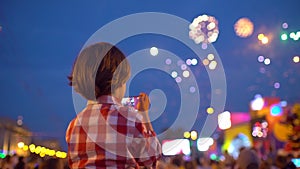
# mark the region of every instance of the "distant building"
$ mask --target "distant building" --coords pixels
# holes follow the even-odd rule
[[[26,152],[19,150],[18,145],[19,142],[23,142],[26,144],[27,144],[31,143],[32,139],[32,134],[25,126],[19,125],[16,123],[18,122],[11,119],[3,117],[1,117],[0,120],[0,149],[1,153],[8,154],[12,154],[16,153],[20,155],[27,155],[27,152]]]

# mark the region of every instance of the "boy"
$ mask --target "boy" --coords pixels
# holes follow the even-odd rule
[[[71,76],[69,77],[70,83],[74,90],[80,94],[88,100],[86,108],[79,113],[76,118],[71,121],[66,133],[66,140],[68,144],[68,155],[69,165],[71,169],[78,169],[85,168],[89,169],[112,168],[139,168],[142,166],[148,168],[155,168],[161,153],[161,149],[160,144],[152,127],[148,114],[149,104],[149,100],[147,95],[143,93],[140,94],[137,110],[131,107],[125,107],[121,105],[121,100],[124,96],[126,88],[126,82],[130,76],[130,65],[124,54],[116,47],[107,43],[96,43],[84,49],[77,58],[74,64]]]

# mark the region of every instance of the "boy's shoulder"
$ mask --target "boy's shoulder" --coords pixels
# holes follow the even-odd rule
[[[131,106],[121,106],[117,105],[116,108],[118,112],[129,120],[134,121],[142,121],[142,114],[141,116],[138,112],[138,110]]]

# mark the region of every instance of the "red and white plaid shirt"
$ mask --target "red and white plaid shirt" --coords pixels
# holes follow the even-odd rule
[[[124,169],[125,168],[140,168],[140,166],[144,166],[148,168],[155,168],[161,153],[161,147],[154,131],[147,131],[143,123],[142,125],[142,116],[133,107],[124,107],[111,96],[103,96],[98,99],[98,102],[89,102],[86,108],[78,114],[76,118],[71,121],[66,132],[66,140],[68,144],[68,155],[69,165],[71,169],[89,169],[112,168]]]

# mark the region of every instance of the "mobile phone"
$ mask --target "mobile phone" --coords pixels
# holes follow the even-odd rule
[[[131,106],[137,108],[137,105],[139,100],[139,96],[128,96],[130,97],[125,97],[121,100],[121,104],[124,106]]]

